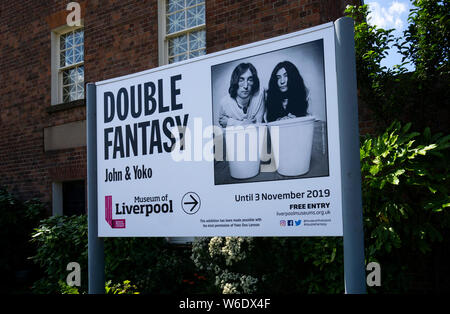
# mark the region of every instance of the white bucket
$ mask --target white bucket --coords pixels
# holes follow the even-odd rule
[[[254,124],[242,126],[228,127],[225,130],[226,156],[229,166],[231,177],[238,179],[244,179],[253,177],[258,175],[260,167],[260,151],[261,151],[259,143],[259,125]]]
[[[295,176],[304,174],[308,172],[310,168],[310,164],[314,130],[314,116],[303,117],[281,120],[272,122],[268,124],[270,132],[272,148],[274,158],[278,173],[285,176]]]

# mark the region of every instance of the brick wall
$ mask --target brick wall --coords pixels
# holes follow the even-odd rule
[[[51,204],[51,182],[86,178],[86,148],[82,147],[48,152],[44,152],[43,129],[85,119],[86,109],[83,101],[62,110],[51,107],[51,30],[65,23],[67,1],[47,1],[21,0],[21,1],[0,1],[0,183],[19,198],[26,199],[37,197]],[[140,71],[158,66],[158,48],[157,1],[120,0],[86,0],[80,1],[85,29],[85,82],[92,82]],[[337,19],[342,15],[345,5],[356,1],[314,0],[242,0],[207,0],[206,8],[207,40],[207,52],[209,53],[295,31]]]
[[[90,1],[86,7],[85,28],[85,82],[93,82],[141,71],[158,66],[158,10],[157,1],[121,0],[123,1]]]
[[[237,46],[300,30],[306,28],[328,22],[333,21],[342,16],[346,5],[359,2],[354,0],[345,0],[341,1],[331,0],[298,0],[294,1],[280,0],[261,0],[257,1],[245,0],[241,1],[233,0],[207,0],[207,15],[206,19],[207,31],[207,51],[210,53]]]
[[[76,150],[59,151],[57,156],[43,152],[43,129],[46,127],[84,119],[86,110],[81,106],[70,111],[54,113],[48,113],[46,109],[50,106],[51,70],[50,57],[51,35],[49,22],[43,17],[49,17],[66,8],[62,1],[2,1],[0,5],[0,103],[0,184],[7,186],[8,190],[23,199],[34,197],[41,198],[44,202],[49,202],[51,197],[51,171],[58,172],[60,163],[68,165]],[[85,156],[70,162],[71,172],[79,172],[78,176],[83,177],[85,172]]]

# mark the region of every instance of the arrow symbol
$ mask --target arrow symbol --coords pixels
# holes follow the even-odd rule
[[[193,201],[194,202],[184,202],[184,204],[189,205],[193,204],[193,205],[190,210],[192,212],[194,208],[198,205],[198,201],[191,195],[189,195],[190,197]]]
[[[196,213],[200,208],[201,204],[201,200],[198,194],[194,192],[187,192],[183,197],[181,203],[184,212],[187,214],[191,215]]]

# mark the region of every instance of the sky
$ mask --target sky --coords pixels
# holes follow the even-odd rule
[[[412,5],[410,0],[365,0],[364,3],[369,5],[370,12],[368,19],[369,24],[378,26],[378,27],[386,29],[394,29],[393,33],[394,37],[403,37],[403,32],[408,26],[408,20],[409,11]],[[391,68],[395,65],[401,63],[401,55],[397,53],[397,48],[393,47],[389,50],[389,55],[383,60],[382,65]],[[413,66],[407,66],[408,70],[413,70]]]

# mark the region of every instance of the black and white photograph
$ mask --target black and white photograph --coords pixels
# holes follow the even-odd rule
[[[326,106],[323,39],[310,42],[213,66],[211,68],[213,123],[216,127],[214,146],[215,153],[214,170],[214,185],[306,178],[329,176]]]

